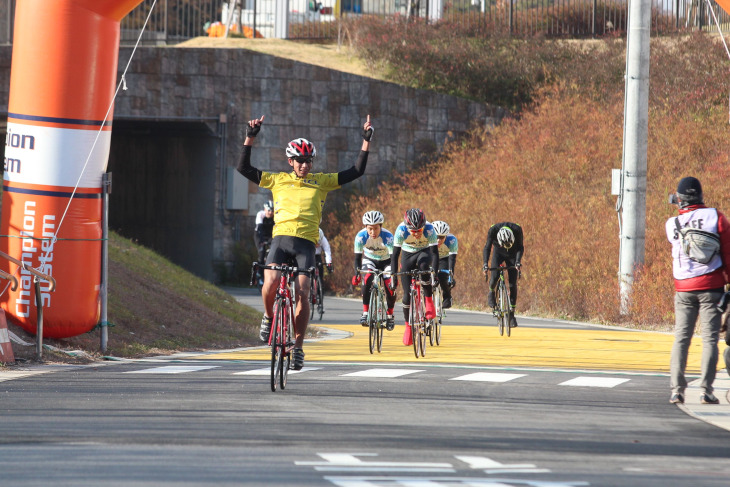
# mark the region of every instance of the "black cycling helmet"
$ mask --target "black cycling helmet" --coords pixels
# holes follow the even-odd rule
[[[404,217],[404,222],[408,230],[420,230],[425,226],[426,220],[425,213],[424,215],[423,211],[417,208],[413,208],[406,211]]]
[[[274,207],[273,202],[272,200],[268,200],[264,203],[263,208],[266,210],[273,210]]]

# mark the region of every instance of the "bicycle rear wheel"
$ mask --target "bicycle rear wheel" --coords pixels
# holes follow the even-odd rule
[[[313,318],[315,309],[316,306],[317,294],[316,286],[317,286],[315,277],[310,279],[310,293],[309,297],[310,311],[310,322]]]
[[[321,321],[323,317],[324,309],[324,302],[323,287],[321,277],[317,277],[317,308],[319,315],[319,320]]]

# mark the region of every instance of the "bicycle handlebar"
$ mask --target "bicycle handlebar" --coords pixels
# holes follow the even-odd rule
[[[483,268],[483,270],[497,271],[498,270],[506,270],[519,269],[519,267],[517,266],[501,266],[497,267],[491,267]]]

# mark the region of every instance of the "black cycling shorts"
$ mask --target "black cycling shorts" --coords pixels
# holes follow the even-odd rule
[[[308,240],[302,238],[290,236],[277,236],[272,239],[269,253],[266,261],[266,265],[279,264],[294,264],[303,271],[315,266],[315,244]]]

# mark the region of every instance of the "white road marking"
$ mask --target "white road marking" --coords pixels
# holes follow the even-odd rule
[[[407,369],[383,368],[375,368],[341,375],[344,377],[365,377],[388,378],[393,378],[424,371],[422,370]]]
[[[566,386],[593,387],[611,388],[629,381],[630,379],[621,378],[593,377],[584,376],[582,377],[577,377],[559,384],[557,385]]]
[[[493,382],[507,382],[522,377],[526,376],[526,374],[513,374],[499,373],[479,372],[474,373],[452,378],[448,380],[476,381]]]
[[[240,372],[236,372],[232,375],[245,375],[266,376],[270,375],[271,371],[270,367],[265,368],[255,369]],[[312,371],[321,369],[318,367],[305,367],[300,370],[289,370],[287,374],[296,374],[304,372]]]
[[[124,372],[128,374],[177,374],[198,371],[216,368],[220,366],[197,366],[189,365],[187,366],[165,366],[146,369]]]
[[[358,456],[374,457],[378,454],[366,453],[358,453],[354,454],[344,453],[318,453],[316,454],[324,460],[322,461],[295,461],[295,465],[304,466],[312,466],[317,471],[360,471],[401,472],[453,473],[455,471],[450,463],[412,462],[365,461],[361,460]]]
[[[463,477],[424,477],[358,476],[337,477],[333,476],[325,476],[324,479],[339,487],[450,487],[515,487],[519,486],[532,487],[578,487],[591,485],[587,482],[581,481],[559,481],[531,480],[507,478],[493,478],[485,477],[481,478]]]

